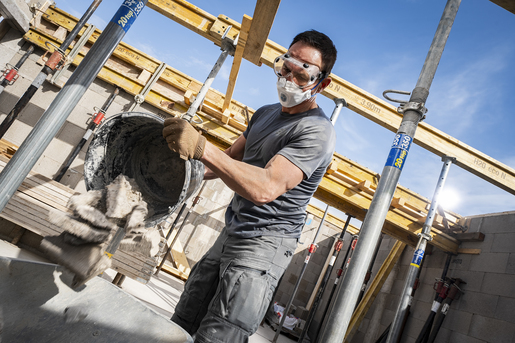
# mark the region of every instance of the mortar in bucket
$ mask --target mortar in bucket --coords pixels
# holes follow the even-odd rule
[[[94,190],[103,189],[120,174],[134,179],[148,205],[149,213],[145,223],[146,227],[152,227],[164,220],[181,204],[189,198],[200,186],[203,179],[204,165],[198,160],[184,160],[169,149],[166,141],[162,135],[164,119],[158,116],[146,113],[136,112],[125,112],[113,116],[107,120],[97,129],[86,153],[84,168],[84,176],[87,190]]]

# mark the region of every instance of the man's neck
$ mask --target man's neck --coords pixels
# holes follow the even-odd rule
[[[295,106],[291,107],[288,108],[283,106],[282,108],[282,112],[287,113],[292,115],[294,114],[303,113],[315,108],[319,107],[314,99],[315,98],[311,98]]]

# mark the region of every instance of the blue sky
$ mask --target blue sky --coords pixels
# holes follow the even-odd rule
[[[515,15],[487,0],[469,0],[462,2],[430,91],[426,105],[429,111],[425,122],[515,169],[514,133],[515,87]],[[313,1],[298,0],[281,2],[269,39],[286,47],[297,33],[310,29],[315,29],[325,33],[333,39],[339,53],[333,73],[380,98],[385,89],[413,90],[445,5],[446,1],[401,0],[381,1]],[[127,43],[187,74],[203,82],[221,51],[213,43],[150,9],[146,8],[124,38]],[[338,139],[335,151],[379,173],[381,173],[395,134],[349,110],[343,109],[336,126]],[[459,201],[445,207],[462,215],[472,215],[515,210],[515,196],[453,165],[446,183],[446,191],[455,194]],[[255,109],[265,104],[277,102],[276,77],[270,67],[257,67],[244,59],[234,94],[235,99]],[[433,195],[442,164],[439,157],[415,145],[411,149],[399,183],[430,199]],[[253,16],[255,1],[217,0],[191,0],[192,4],[216,16],[223,14],[240,22],[244,13]],[[103,30],[123,0],[104,0],[90,21]],[[57,6],[79,18],[92,1],[56,0]],[[229,57],[212,87],[222,92],[226,90],[232,59]],[[318,96],[317,102],[329,116],[335,104],[324,96]]]

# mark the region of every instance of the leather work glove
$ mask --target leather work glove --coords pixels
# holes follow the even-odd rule
[[[190,123],[182,119],[173,117],[166,119],[164,123],[163,136],[166,140],[170,149],[179,154],[182,159],[200,159],[203,155],[204,149],[206,142],[206,138],[201,135]]]

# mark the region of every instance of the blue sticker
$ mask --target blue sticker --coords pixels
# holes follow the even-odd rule
[[[402,170],[404,163],[406,159],[411,145],[412,139],[409,135],[403,134],[397,134],[394,140],[387,160],[385,166],[390,166],[395,167]]]
[[[413,266],[420,268],[421,263],[424,256],[424,250],[420,249],[419,249],[415,251],[411,264]]]
[[[138,0],[125,0],[121,6],[118,11],[113,17],[111,21],[112,22],[119,25],[126,33],[142,10],[145,6],[145,2]]]

